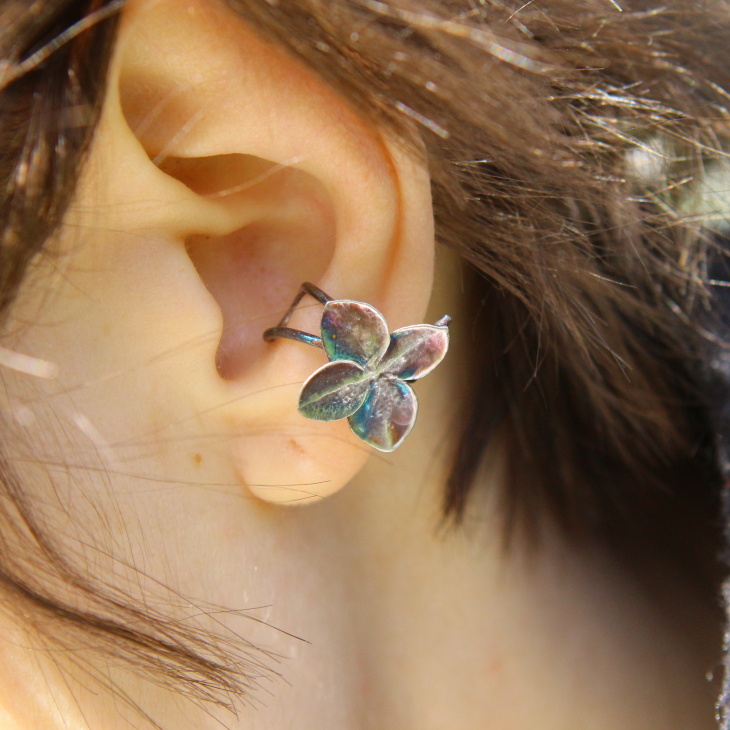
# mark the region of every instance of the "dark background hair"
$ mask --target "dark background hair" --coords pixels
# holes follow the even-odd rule
[[[689,574],[704,574],[712,591],[716,586],[719,474],[703,364],[714,344],[702,329],[712,323],[706,272],[711,240],[686,205],[697,192],[702,174],[722,162],[729,132],[730,16],[725,2],[671,0],[658,9],[645,1],[622,2],[623,12],[607,0],[544,0],[533,3],[401,0],[387,4],[362,0],[226,0],[228,5],[266,37],[281,45],[340,92],[363,118],[398,135],[417,154],[424,154],[431,172],[438,240],[458,252],[472,268],[474,395],[465,406],[444,501],[444,516],[457,524],[462,519],[487,445],[497,436],[505,447],[508,473],[500,497],[507,535],[517,530],[539,537],[540,526],[550,519],[575,539],[607,538],[614,544],[680,554]],[[0,9],[0,309],[7,313],[31,258],[49,244],[63,219],[98,120],[118,20],[104,0],[6,0]],[[22,489],[7,469],[3,487],[13,506],[0,521],[6,531],[19,519],[26,524],[43,557],[36,563],[92,598],[97,611],[81,612],[52,593],[49,582],[22,570],[11,549],[0,552],[0,580],[32,609],[82,631],[91,631],[115,653],[209,701],[246,688],[248,666],[233,663],[183,627],[161,627],[160,618],[106,594],[69,570],[35,521]],[[46,46],[80,20],[100,11],[99,19],[61,45]],[[641,158],[660,168],[656,175],[641,174]],[[414,142],[416,131],[424,137],[425,153]]]

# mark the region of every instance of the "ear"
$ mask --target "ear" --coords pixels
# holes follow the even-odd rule
[[[262,500],[301,503],[328,495],[345,485],[366,461],[370,450],[351,433],[346,421],[326,423],[305,420],[296,409],[301,383],[327,360],[321,351],[291,341],[263,342],[262,332],[277,323],[304,280],[312,281],[333,297],[368,301],[384,313],[391,329],[422,321],[430,295],[433,263],[433,235],[429,180],[424,165],[364,123],[319,79],[278,48],[264,41],[221,3],[140,0],[126,7],[106,108],[93,152],[97,172],[87,175],[87,190],[104,176],[104,195],[115,202],[107,225],[136,239],[162,236],[169,244],[158,257],[168,256],[182,274],[171,277],[162,262],[143,271],[144,283],[158,294],[139,314],[137,328],[164,332],[181,344],[198,341],[196,373],[170,370],[169,378],[181,380],[177,387],[211,432],[229,434],[230,458],[241,480]],[[308,299],[290,325],[318,335],[321,306]],[[156,305],[156,301],[177,302],[177,313]]]

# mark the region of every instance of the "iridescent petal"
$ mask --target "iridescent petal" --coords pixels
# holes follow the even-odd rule
[[[416,419],[418,405],[415,393],[407,383],[386,376],[373,381],[363,406],[348,419],[352,431],[364,441],[380,451],[391,452],[397,448],[410,431]]]
[[[300,393],[298,405],[299,412],[307,418],[322,421],[334,421],[350,416],[361,406],[367,394],[371,379],[362,367],[356,363],[347,361],[330,362],[315,371],[304,384]]]
[[[390,336],[390,343],[377,371],[394,375],[405,380],[413,380],[421,378],[433,370],[443,359],[448,349],[449,339],[449,332],[448,327],[422,324],[403,328],[394,331]]]
[[[369,363],[377,363],[385,352],[389,344],[389,338],[387,324],[381,313],[370,305],[360,302],[348,300],[332,300],[325,305],[321,322],[321,334],[325,351],[330,361],[348,360],[357,362],[364,366]]]

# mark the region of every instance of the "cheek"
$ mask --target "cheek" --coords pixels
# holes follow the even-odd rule
[[[9,346],[57,364],[59,373],[58,380],[42,383],[44,395],[60,408],[78,410],[111,443],[167,432],[175,423],[192,416],[199,405],[196,393],[216,385],[215,350],[220,336],[221,314],[200,280],[182,244],[157,235],[105,235],[102,229],[82,243],[69,246],[69,253],[54,260],[55,271],[38,272],[38,281],[44,283],[22,295],[12,313],[16,321],[31,320],[32,326],[23,328]]]

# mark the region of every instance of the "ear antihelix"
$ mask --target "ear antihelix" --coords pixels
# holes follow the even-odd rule
[[[265,331],[263,337],[266,342],[284,338],[323,349],[330,360],[307,379],[299,395],[298,410],[304,417],[318,421],[334,421],[347,418],[351,429],[362,441],[382,452],[391,452],[400,446],[415,424],[418,407],[417,398],[409,384],[431,372],[443,359],[448,349],[450,316],[446,315],[432,325],[423,324],[401,328],[389,334],[385,319],[379,311],[367,303],[344,299],[335,300],[314,285],[305,281],[279,324]],[[307,293],[324,306],[320,337],[286,326],[295,308]]]

